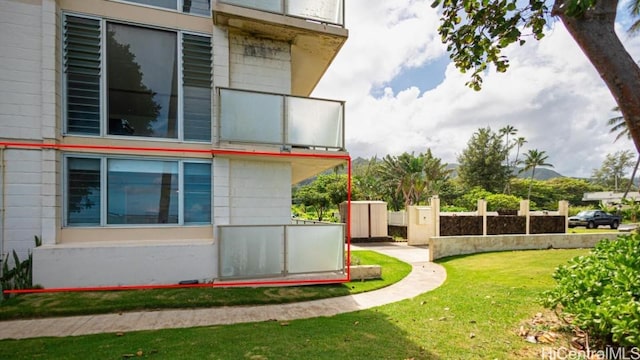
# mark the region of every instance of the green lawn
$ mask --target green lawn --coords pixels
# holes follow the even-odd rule
[[[547,250],[537,251],[491,253],[445,259],[439,262],[447,268],[448,279],[440,288],[412,299],[368,310],[349,313],[331,317],[292,321],[287,323],[269,322],[197,328],[128,333],[121,336],[110,334],[62,338],[45,338],[15,341],[0,341],[0,358],[23,359],[54,358],[77,359],[119,359],[140,352],[140,356],[156,359],[437,359],[540,359],[540,349],[523,341],[515,333],[520,323],[542,309],[535,301],[538,295],[553,284],[551,274],[556,266],[575,256],[586,254],[587,250]]]
[[[394,258],[371,251],[355,251],[351,253],[360,260],[362,264],[377,264],[383,267],[382,279],[365,281],[358,281],[342,284],[288,287],[234,288],[218,288],[164,289],[128,291],[48,293],[21,295],[0,303],[0,320],[43,317],[94,314],[175,308],[199,308],[203,307],[286,303],[354,294],[384,287],[396,282],[405,277],[411,270],[411,266]]]

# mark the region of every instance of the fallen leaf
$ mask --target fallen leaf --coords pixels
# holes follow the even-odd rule
[[[470,333],[470,336],[468,336],[472,339],[476,337],[475,333]]]
[[[356,325],[359,325],[359,321],[356,321],[355,320],[354,325],[358,326]]]

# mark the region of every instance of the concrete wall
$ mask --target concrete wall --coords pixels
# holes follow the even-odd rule
[[[58,78],[56,68],[58,45],[56,41],[57,27],[56,5],[54,0],[30,1],[6,0],[1,3],[0,16],[0,43],[2,47],[0,54],[0,126],[2,130],[0,138],[9,139],[23,139],[38,140],[42,138],[54,138],[56,134],[56,82]]]
[[[407,239],[409,245],[425,245],[429,243],[429,239],[433,236],[438,236],[439,234],[440,221],[439,216],[440,203],[438,197],[433,197],[431,200],[431,206],[410,206],[407,210]]]
[[[28,1],[24,0],[5,0],[0,6],[0,43],[3,47],[0,56],[0,141],[41,141],[54,140],[59,137],[59,59],[58,18],[55,0]],[[0,164],[0,188],[4,188],[3,200],[4,208],[0,208],[0,252],[9,253],[15,249],[22,259],[27,256],[28,249],[33,248],[35,235],[40,236],[45,242],[54,243],[59,225],[59,198],[57,194],[58,157],[53,150],[27,150],[3,149],[4,164]]]
[[[429,241],[429,261],[451,256],[487,252],[515,250],[524,250],[558,248],[592,248],[599,241],[603,239],[614,239],[621,234],[618,233],[600,233],[596,234],[550,234],[528,235],[507,235],[485,236],[462,236],[432,237]]]
[[[178,242],[157,242],[152,244],[126,243],[112,243],[108,242],[67,245],[47,245],[34,249],[34,283],[48,288],[162,284],[176,284],[184,280],[210,281],[216,274],[213,242],[207,241],[182,243]]]
[[[229,177],[230,224],[239,225],[289,224],[291,220],[291,164],[279,162],[238,160],[230,160]]]
[[[291,45],[285,42],[256,38],[241,34],[231,34],[229,36],[230,86],[234,88],[279,93],[290,94],[291,90]]]

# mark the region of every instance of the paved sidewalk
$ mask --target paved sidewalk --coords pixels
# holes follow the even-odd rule
[[[172,328],[181,328],[274,320],[282,321],[327,316],[370,308],[411,298],[440,286],[446,280],[446,272],[440,265],[428,262],[428,248],[408,246],[404,243],[377,243],[352,245],[352,249],[362,249],[373,250],[402,260],[409,263],[413,266],[412,272],[400,282],[379,290],[348,296],[288,304],[232,307],[220,307],[200,309],[170,310],[82,316],[28,320],[0,321],[0,339],[14,338],[18,339],[49,336],[63,337],[102,333],[126,332]]]

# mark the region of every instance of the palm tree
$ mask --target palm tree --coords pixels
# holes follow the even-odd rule
[[[509,135],[516,135],[517,131],[518,131],[514,126],[510,125],[507,125],[500,129],[499,128],[499,133],[501,136],[505,136],[505,146],[504,148],[505,150],[507,166],[510,166],[509,161],[509,152],[513,145],[509,143]]]
[[[512,165],[509,160],[509,153],[512,148],[515,144],[509,144],[509,135],[515,135],[518,131],[513,125],[507,125],[500,129],[499,131],[500,136],[505,136],[505,142],[504,149],[506,165],[509,172],[509,180],[513,176],[513,172]],[[510,191],[510,181],[508,180],[505,185],[504,193],[509,195]]]
[[[530,200],[531,191],[536,169],[538,167],[553,167],[553,165],[545,162],[548,158],[545,151],[539,151],[535,149],[530,149],[525,155],[525,159],[519,162],[524,166],[521,172],[532,170],[531,175],[530,182],[527,199]]]
[[[623,116],[618,116],[611,118],[607,121],[607,125],[611,126],[610,133],[617,133],[616,137],[613,142],[615,142],[624,137],[630,140],[631,139],[631,135],[628,129],[627,124]],[[624,200],[628,194],[633,183],[640,163],[640,152],[631,176],[621,200]],[[639,28],[633,31],[638,31],[640,28],[640,22],[636,22],[633,26]],[[619,111],[619,107],[615,106],[611,111]]]
[[[523,137],[518,137],[515,141],[516,148],[517,148],[514,164],[517,164],[520,151],[520,149],[525,145],[523,144],[527,143],[526,139]]]

